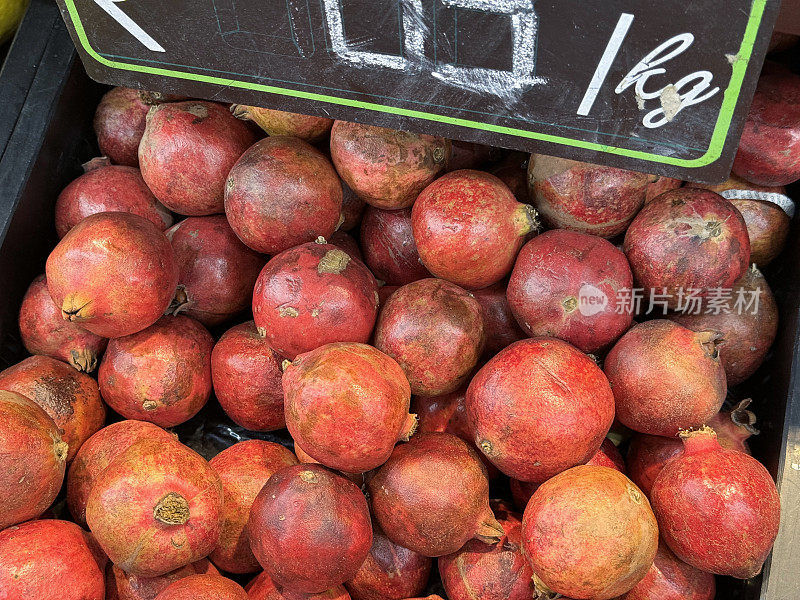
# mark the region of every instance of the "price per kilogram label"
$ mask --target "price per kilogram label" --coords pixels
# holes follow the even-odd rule
[[[182,93],[186,95],[327,116],[634,169],[705,182],[718,182],[728,175],[779,6],[779,0],[694,0],[690,2],[621,0],[57,0],[90,76],[106,83]]]

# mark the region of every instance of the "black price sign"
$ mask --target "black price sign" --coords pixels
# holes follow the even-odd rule
[[[779,6],[779,0],[693,0],[689,2],[624,0],[120,0],[57,0],[89,74],[104,83],[182,93],[186,95],[322,115],[651,172],[698,181],[717,182],[727,177]]]

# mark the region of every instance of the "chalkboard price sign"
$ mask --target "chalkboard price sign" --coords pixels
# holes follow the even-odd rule
[[[694,0],[690,2],[626,0],[126,0],[57,0],[90,76],[105,83],[177,92],[187,95],[322,115],[641,170],[698,181],[717,182],[727,177],[779,6],[779,0]]]

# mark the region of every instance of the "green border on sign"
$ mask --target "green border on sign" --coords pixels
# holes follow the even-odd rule
[[[721,156],[756,38],[764,13],[767,0],[754,0],[743,40],[736,58],[732,65],[732,76],[724,97],[709,147],[703,156],[695,159],[682,159],[559,136],[546,134],[421,111],[274,86],[234,80],[173,70],[112,61],[102,56],[91,47],[73,0],[64,0],[76,33],[85,52],[100,64],[111,68],[150,74],[276,94],[381,112],[503,134],[592,150],[638,159],[689,168],[698,168],[712,164]]]

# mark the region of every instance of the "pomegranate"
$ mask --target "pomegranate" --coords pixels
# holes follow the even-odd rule
[[[664,543],[659,543],[654,563],[644,578],[619,600],[714,600],[716,591],[714,576],[693,567],[679,560]]]
[[[725,398],[727,390],[725,372],[720,361],[717,344],[721,335],[712,331],[694,332],[671,321],[659,319],[635,325],[614,346],[605,359],[604,370],[613,390],[616,406],[616,418],[620,423],[638,432],[670,437],[677,434],[679,430],[702,425],[718,412]]]
[[[65,363],[49,357],[41,356],[32,356],[0,372],[0,389],[23,395],[37,404],[53,419],[64,442],[68,444],[67,463],[71,462],[81,446],[90,436],[101,428],[105,420],[106,412],[97,384],[90,376],[75,370]]]
[[[155,600],[248,600],[248,595],[240,585],[231,580],[216,574],[195,574],[180,579],[172,583],[157,595]]]
[[[372,541],[372,530],[367,503],[360,489],[351,482],[320,465],[304,464],[283,468],[274,474],[264,486],[253,503],[248,525],[251,547],[258,561],[272,580],[277,584],[298,592],[319,593],[339,585],[353,577],[368,554]]]
[[[401,367],[392,358],[370,346],[363,344],[340,342],[325,345],[299,356],[286,367],[283,375],[284,405],[287,427],[294,440],[313,458],[328,467],[348,473],[361,473],[380,467],[389,457],[397,441],[407,441],[416,428],[416,415],[409,414],[410,386]],[[337,402],[330,402],[334,393]]]
[[[298,138],[310,143],[321,141],[327,137],[333,124],[333,119],[252,106],[233,104],[230,111],[236,118],[246,121],[253,121],[270,136],[290,136]]]
[[[361,245],[366,263],[377,278],[391,285],[403,285],[431,276],[421,261],[412,232],[411,217],[411,209],[385,210],[369,207],[364,215],[360,231]]]
[[[342,178],[355,193],[369,204],[378,208],[392,210],[410,207],[421,191],[443,171],[450,156],[451,148],[449,140],[424,134],[417,134],[350,122],[335,121],[332,128],[330,144],[331,156],[337,171]]]
[[[355,228],[360,222],[366,206],[366,203],[360,198],[353,191],[346,183],[342,181],[343,196],[342,211],[342,216],[343,220],[339,228],[341,231],[349,231]]]
[[[723,448],[731,449],[750,454],[750,450],[747,440],[752,436],[761,433],[755,426],[757,419],[755,414],[748,409],[753,400],[747,398],[738,403],[731,411],[722,411],[710,419],[708,424],[716,431],[718,441]]]
[[[449,173],[430,185],[419,195],[412,212],[412,229],[421,261],[432,274],[466,288],[477,289],[497,283],[511,271],[515,258],[528,234],[538,229],[537,213],[530,205],[519,203],[505,184],[493,175],[477,171],[463,170]]]
[[[219,575],[218,570],[206,559],[202,559],[161,576],[153,577],[141,577],[127,573],[115,565],[109,564],[106,570],[106,600],[154,600],[156,596],[173,582],[191,575],[200,574],[206,574]]]
[[[650,498],[652,486],[658,474],[667,462],[682,453],[683,443],[676,437],[665,437],[638,433],[633,436],[629,445],[626,462],[630,479]]]
[[[373,514],[387,536],[395,543],[425,556],[434,557],[446,555],[458,550],[470,539],[476,538],[487,544],[495,544],[503,534],[502,527],[495,518],[489,505],[489,484],[485,469],[474,450],[460,438],[447,433],[422,433],[413,437],[409,443],[397,446],[389,459],[368,482]]]
[[[585,353],[596,353],[613,344],[631,325],[633,318],[631,311],[618,311],[617,303],[621,290],[630,290],[633,286],[633,276],[625,255],[608,241],[596,236],[564,230],[552,230],[544,233],[525,244],[516,261],[508,286],[507,295],[510,308],[522,328],[531,336],[554,336],[569,342]]]
[[[499,178],[510,190],[516,198],[518,202],[528,204],[530,203],[527,177],[526,173],[528,164],[528,155],[520,152],[514,152],[505,159],[497,166],[491,169],[490,173]]]
[[[21,339],[26,349],[31,354],[49,356],[67,362],[79,371],[90,372],[96,368],[98,358],[106,348],[107,340],[84,329],[75,323],[63,319],[60,310],[54,303],[48,292],[45,275],[39,275],[30,285],[22,301],[18,320]]]
[[[378,288],[379,300],[379,305],[383,306],[391,295],[401,287],[401,286],[384,285]]]
[[[363,257],[358,242],[349,234],[343,231],[336,231],[326,240],[331,244],[338,247],[343,250],[353,258],[363,262]]]
[[[494,465],[505,474],[522,481],[541,482],[568,468],[585,463],[598,451],[614,419],[614,396],[602,371],[592,360],[569,344],[558,339],[543,337],[516,342],[492,358],[473,378],[467,391],[465,406],[476,444]]]
[[[142,101],[139,90],[121,87],[116,87],[107,92],[102,98],[96,110],[94,118],[94,129],[101,152],[108,157],[115,164],[137,167],[139,163],[138,156],[138,147],[145,129],[146,117],[150,107]]]
[[[253,321],[248,321],[232,328],[225,332],[214,347],[211,356],[211,371],[215,396],[228,416],[240,426],[253,431],[271,431],[285,427],[283,391],[281,385],[282,372],[281,367],[282,358],[271,349],[267,342],[258,332]]]
[[[257,280],[253,295],[253,314],[258,331],[275,351],[291,360],[299,354],[315,349],[327,343],[342,341],[368,342],[374,326],[378,307],[378,287],[374,277],[363,264],[335,246],[325,243],[321,237],[318,241],[295,247],[272,258],[263,269]]]
[[[794,34],[777,31],[773,31],[768,48],[768,54],[784,52],[794,47],[800,39],[800,36]]]
[[[245,588],[248,594],[249,600],[350,600],[351,596],[347,592],[345,588],[341,586],[336,586],[321,593],[307,594],[286,589],[279,590],[266,572],[262,571],[259,575],[252,580]]]
[[[256,136],[246,124],[233,117],[225,106],[213,102],[190,101],[152,106],[147,116],[147,123],[139,148],[139,160],[142,176],[157,198],[169,209],[182,215],[198,216],[224,212],[223,198],[226,177],[236,161],[256,140]]]
[[[298,460],[291,451],[278,444],[260,440],[247,440],[236,443],[224,450],[208,462],[221,478],[224,493],[223,524],[218,545],[211,554],[210,558],[216,566],[230,573],[249,573],[259,571],[260,567],[251,550],[246,528],[252,504],[262,487],[275,472],[284,467],[298,464]]]
[[[164,444],[164,439],[146,437],[120,453],[93,481],[86,505],[86,520],[90,529],[111,561],[128,573],[146,577],[160,576],[207,556],[217,545],[221,529],[223,494],[220,478],[201,456],[179,443]]]
[[[777,535],[780,516],[779,496],[771,476],[759,462],[745,453],[721,447],[712,428],[704,427],[698,430],[682,432],[683,452],[664,466],[653,484],[651,498],[664,541],[679,559],[703,571],[745,579],[752,577],[760,572]]]
[[[434,396],[452,392],[465,382],[481,355],[485,340],[482,312],[480,305],[471,294],[450,282],[429,278],[410,283],[400,288],[388,298],[380,314],[375,331],[374,346],[397,361],[403,369],[410,383],[412,394]]]
[[[507,289],[504,283],[500,282],[491,286],[471,292],[481,306],[483,318],[486,340],[483,357],[490,358],[509,345],[526,337],[525,332],[521,329],[512,312],[507,297]]]
[[[48,291],[56,305],[61,308],[63,318],[76,323],[95,334],[104,337],[118,337],[135,333],[153,324],[165,311],[174,295],[178,280],[178,269],[170,243],[158,228],[141,216],[122,212],[107,212],[88,216],[72,229],[58,244],[47,259],[46,270]]]
[[[487,145],[457,140],[451,140],[451,155],[446,167],[448,172],[464,169],[481,169],[488,163],[497,159],[497,149]]]
[[[251,301],[251,294],[257,277],[266,262],[266,258],[247,247],[238,239],[223,214],[204,217],[189,217],[169,229],[166,234],[172,245],[179,271],[179,281],[176,295],[169,309],[174,314],[182,312],[208,326],[217,325],[249,308]]]
[[[289,137],[272,137],[260,141],[246,151],[231,169],[225,188],[225,213],[236,235],[249,247],[259,252],[276,254],[300,244],[313,241],[319,236],[328,237],[334,232],[340,222],[342,206],[342,187],[333,166],[323,154],[302,140]]]

